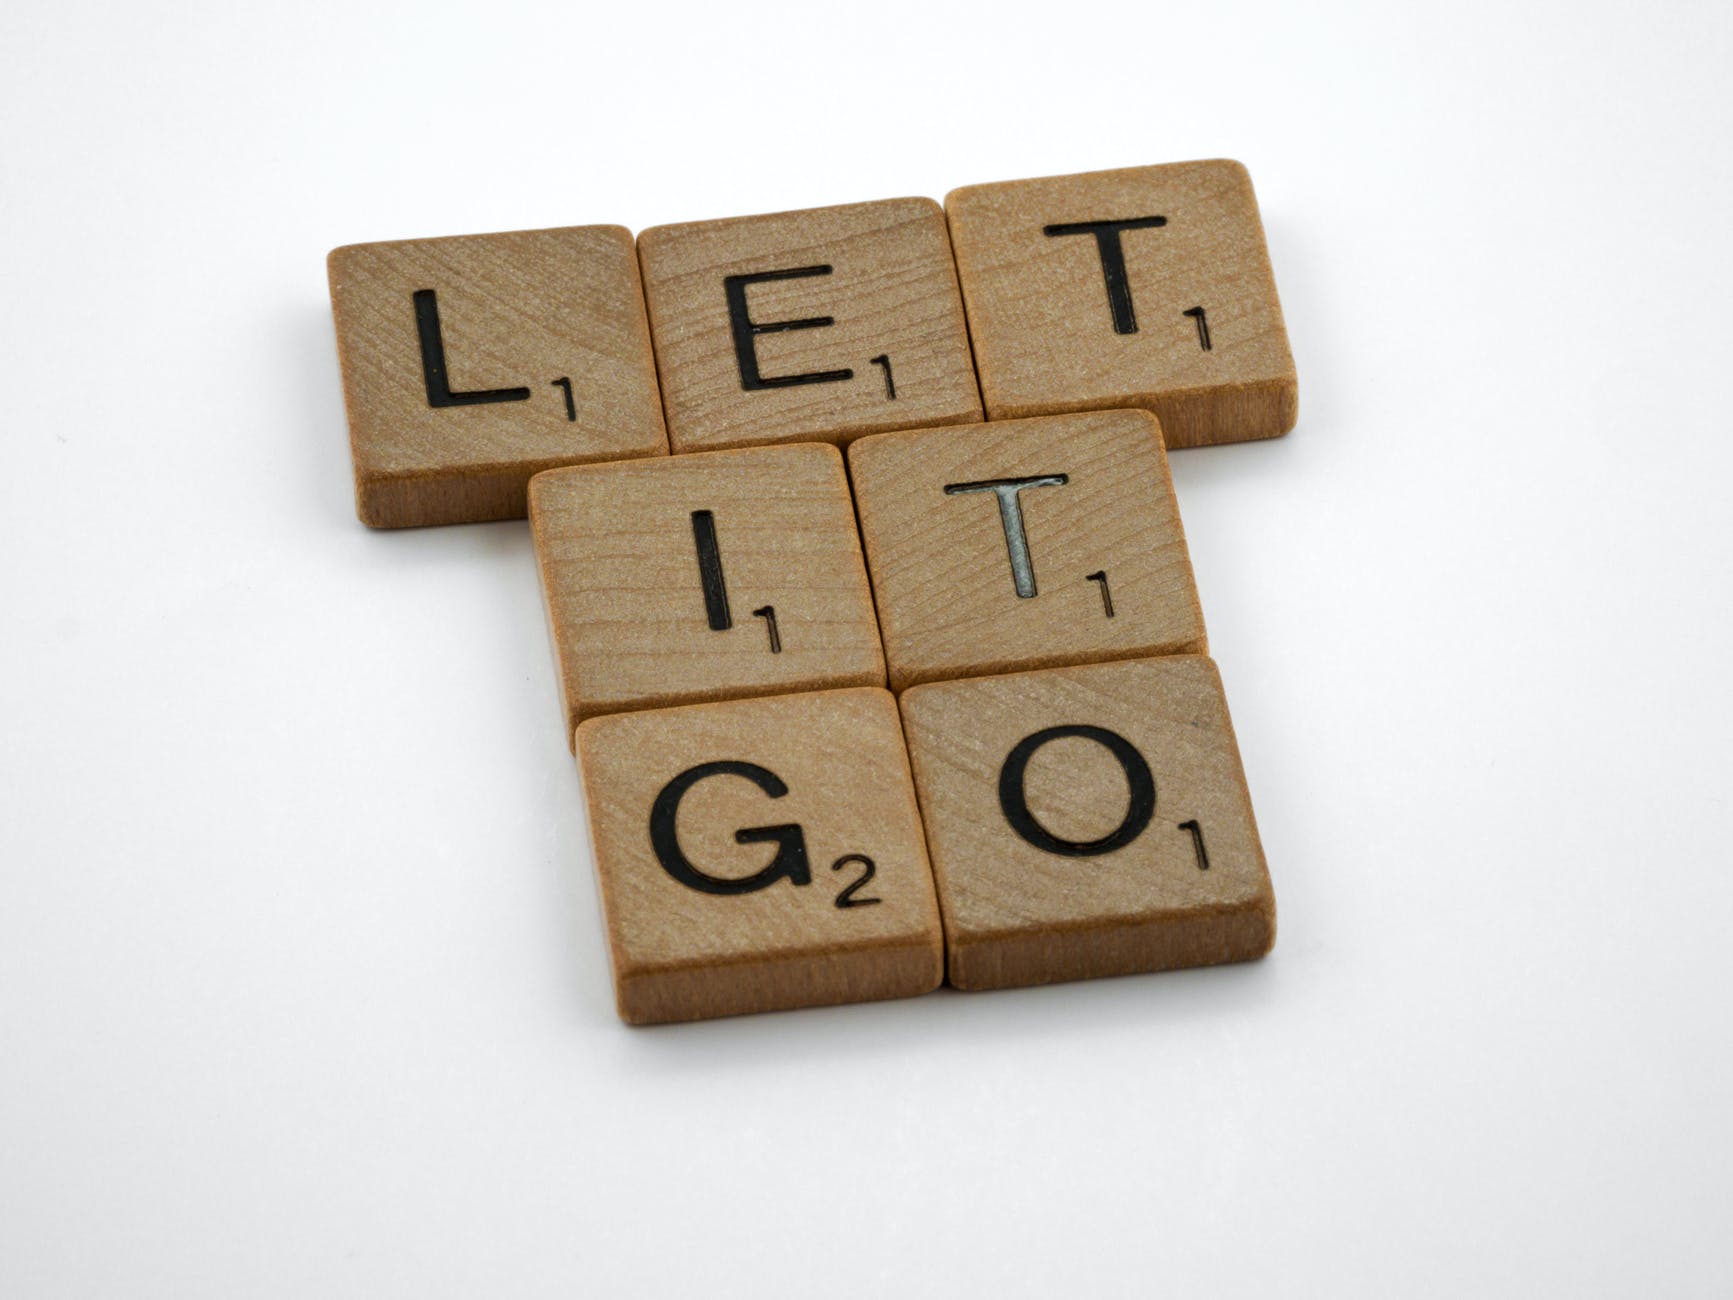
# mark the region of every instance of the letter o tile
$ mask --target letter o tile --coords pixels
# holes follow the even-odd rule
[[[1275,937],[1275,902],[1221,683],[1213,662],[1203,656],[1174,656],[916,686],[902,697],[901,705],[945,925],[949,981],[959,989],[986,989],[1249,960],[1267,953]]]

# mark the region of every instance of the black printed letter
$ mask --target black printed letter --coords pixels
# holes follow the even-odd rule
[[[1157,801],[1153,775],[1145,759],[1129,741],[1108,729],[1087,725],[1063,725],[1046,728],[1023,739],[1012,749],[1001,769],[998,792],[1001,810],[1017,834],[1036,847],[1052,854],[1077,857],[1094,856],[1113,852],[1133,842],[1151,822]],[[1028,806],[1024,785],[1027,766],[1034,753],[1051,740],[1073,735],[1093,740],[1108,749],[1124,771],[1130,794],[1128,809],[1118,829],[1094,841],[1072,841],[1055,836],[1036,821]]]
[[[678,842],[676,823],[679,805],[686,792],[700,781],[715,775],[735,775],[749,780],[773,799],[787,795],[787,785],[770,770],[752,763],[726,760],[709,762],[688,769],[670,780],[654,800],[649,825],[652,847],[660,864],[672,878],[694,890],[715,895],[739,895],[762,889],[785,877],[794,885],[809,885],[811,878],[804,835],[799,824],[783,824],[737,830],[734,836],[737,843],[775,843],[779,848],[770,864],[755,874],[741,878],[713,877],[698,870],[685,856]]]
[[[742,389],[748,391],[851,380],[854,374],[850,368],[774,377],[761,376],[754,339],[761,334],[824,327],[834,324],[834,317],[826,316],[762,323],[754,322],[749,315],[746,297],[747,286],[760,282],[806,278],[832,274],[831,265],[818,265],[758,273],[725,276],[724,285]]]
[[[425,386],[429,405],[434,408],[481,405],[494,403],[528,400],[532,394],[529,387],[455,392],[450,388],[436,293],[433,289],[422,289],[412,294],[422,357]]]
[[[1125,230],[1160,227],[1166,225],[1166,217],[1154,216],[1133,219],[1055,224],[1044,227],[1044,234],[1050,237],[1084,234],[1092,234],[1095,238],[1102,267],[1115,333],[1135,334],[1138,329],[1126,268],[1120,233]]]

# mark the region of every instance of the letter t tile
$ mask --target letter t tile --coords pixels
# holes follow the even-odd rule
[[[857,507],[893,690],[928,681],[1103,660],[1204,651],[1206,633],[1157,421],[1142,411],[1110,411],[885,434],[859,440],[848,449]]]
[[[1297,421],[1297,381],[1253,187],[1245,168],[1234,161],[1214,160],[969,186],[948,194],[946,205],[988,417],[994,420],[1078,410],[1142,407],[1160,418],[1168,449],[1279,436]]]

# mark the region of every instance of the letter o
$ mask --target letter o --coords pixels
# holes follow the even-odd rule
[[[1084,857],[1106,854],[1129,845],[1146,829],[1155,814],[1156,790],[1153,775],[1141,753],[1125,738],[1105,728],[1078,724],[1048,727],[1024,738],[1010,751],[1000,771],[998,793],[1001,810],[1014,831],[1033,846],[1058,856]],[[1127,778],[1131,799],[1121,824],[1108,835],[1092,841],[1072,841],[1054,835],[1039,824],[1028,807],[1025,789],[1026,768],[1033,755],[1049,741],[1070,736],[1084,737],[1101,745],[1113,755]]]

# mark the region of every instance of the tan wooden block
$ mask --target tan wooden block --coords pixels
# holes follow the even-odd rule
[[[884,686],[884,663],[841,454],[828,444],[802,444],[563,469],[538,476],[530,487],[531,521],[569,730],[579,719],[605,713],[728,698],[849,686]]]
[[[946,205],[986,409],[991,420],[1092,408],[1143,407],[1158,415],[1170,448],[1274,437],[1291,430],[1297,418],[1297,381],[1251,181],[1243,165],[1230,161],[1202,161],[972,186],[949,193]]]
[[[358,514],[371,527],[402,527],[524,517],[527,483],[534,473],[561,465],[667,454],[667,445],[633,242],[622,226],[582,227],[352,245],[331,252],[328,267],[352,446]]]
[[[943,977],[943,944],[938,911],[895,700],[883,689],[856,689],[702,705],[592,719],[577,729],[578,748],[620,1016],[640,1024],[917,995],[935,989]]]
[[[897,690],[924,681],[1110,659],[1206,650],[1206,633],[1158,423],[1143,411],[1112,411],[888,434],[863,439],[848,449],[857,509],[877,602],[891,686]]]
[[[1200,655],[1112,663],[921,686],[902,695],[901,706],[946,930],[949,980],[960,989],[984,989],[1248,960],[1267,953],[1276,934],[1274,899],[1220,679],[1212,661]]]
[[[654,227],[640,233],[638,244],[672,447],[678,452],[806,440],[846,441],[872,431],[981,420],[982,412],[943,211],[931,199],[906,198],[785,213]]]

